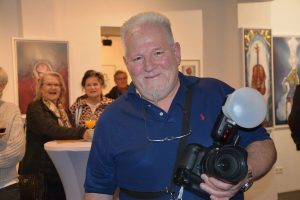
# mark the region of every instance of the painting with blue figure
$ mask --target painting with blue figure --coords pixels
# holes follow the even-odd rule
[[[275,126],[287,126],[287,119],[290,113],[293,102],[293,97],[296,87],[299,83],[300,67],[300,37],[292,36],[277,36],[273,38],[273,45],[274,68],[274,98],[275,104],[274,108],[275,112]]]

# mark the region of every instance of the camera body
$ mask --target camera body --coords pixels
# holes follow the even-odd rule
[[[200,175],[204,173],[207,175],[228,183],[235,184],[242,180],[246,177],[248,171],[247,160],[247,151],[241,147],[236,146],[239,138],[237,124],[223,114],[222,112],[217,119],[211,135],[213,139],[213,145],[206,147],[195,143],[187,145],[181,156],[174,175],[174,183],[178,185],[197,192],[203,192],[200,188],[200,184],[202,181]]]

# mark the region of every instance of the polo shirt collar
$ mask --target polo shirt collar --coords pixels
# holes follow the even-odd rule
[[[178,75],[180,83],[180,86],[173,100],[172,104],[177,103],[175,104],[179,104],[183,109],[184,105],[185,93],[189,85],[193,85],[199,81],[200,80],[196,77],[188,76],[184,75],[180,72],[179,71]],[[141,98],[139,94],[136,92],[136,88],[132,81],[129,86],[128,91],[125,95],[125,99],[127,99],[131,97],[136,97]]]

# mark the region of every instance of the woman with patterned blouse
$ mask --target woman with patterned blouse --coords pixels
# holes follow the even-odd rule
[[[105,85],[104,77],[102,73],[93,70],[89,70],[85,72],[85,73],[82,79],[81,84],[82,87],[85,92],[85,95],[78,97],[76,101],[69,109],[71,116],[73,125],[77,127],[79,126],[82,127],[86,126],[86,122],[91,120],[94,121],[98,120],[104,110],[105,107],[110,104],[113,100],[104,96],[102,93],[102,89]],[[93,128],[92,126],[87,128]]]

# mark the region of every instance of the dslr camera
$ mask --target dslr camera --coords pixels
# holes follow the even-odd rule
[[[241,147],[236,145],[239,138],[238,131],[238,125],[233,121],[221,112],[221,113],[217,119],[212,132],[213,143],[211,146],[207,147],[195,143],[187,145],[181,156],[174,175],[174,181],[176,185],[183,186],[189,190],[197,192],[203,192],[200,188],[200,184],[202,180],[200,176],[203,173],[227,183],[235,184],[242,180],[246,177],[248,171],[247,160],[247,151]]]

